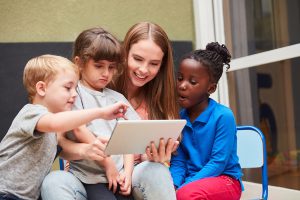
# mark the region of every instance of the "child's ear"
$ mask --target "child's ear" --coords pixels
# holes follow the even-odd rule
[[[36,90],[38,95],[41,96],[45,96],[46,90],[46,83],[42,81],[40,81],[36,83]]]
[[[76,64],[79,68],[80,70],[82,67],[82,65],[83,63],[80,57],[79,56],[75,56],[74,59],[75,66]]]
[[[80,64],[80,58],[77,56],[75,56],[74,58],[74,62],[78,67]]]
[[[74,58],[74,62],[77,67],[78,65],[79,70],[81,71],[83,67],[83,63],[80,57],[79,56],[75,56]]]
[[[208,93],[211,94],[215,92],[217,87],[217,84],[215,83],[211,83],[208,89]]]

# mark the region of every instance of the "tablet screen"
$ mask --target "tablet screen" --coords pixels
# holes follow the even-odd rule
[[[186,123],[186,120],[119,120],[116,125],[114,129],[110,139],[106,147],[105,152],[106,155],[132,154],[144,154],[147,146],[149,146],[152,140],[158,148],[160,138],[164,138],[166,142],[170,138],[177,140],[180,134]]]

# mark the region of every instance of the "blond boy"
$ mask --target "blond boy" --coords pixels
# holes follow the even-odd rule
[[[49,172],[56,154],[57,138],[56,133],[63,133],[98,118],[102,118],[108,120],[123,117],[127,108],[126,104],[119,102],[108,107],[74,111],[70,111],[77,95],[76,89],[78,78],[78,69],[72,62],[65,58],[59,56],[49,55],[43,55],[32,59],[28,62],[24,69],[23,82],[28,93],[29,103],[22,108],[13,121],[7,133],[0,144],[0,199],[38,199],[39,197],[41,184],[44,178]],[[104,157],[103,151],[100,151],[101,156]]]

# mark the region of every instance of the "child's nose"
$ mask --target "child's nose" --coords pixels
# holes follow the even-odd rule
[[[109,74],[109,69],[107,68],[106,67],[103,71],[102,75],[104,76],[108,76]]]
[[[72,97],[77,97],[78,95],[77,91],[75,90],[77,89],[73,89],[72,93]]]
[[[187,83],[184,82],[180,83],[179,88],[179,89],[184,90],[186,89],[186,84]]]

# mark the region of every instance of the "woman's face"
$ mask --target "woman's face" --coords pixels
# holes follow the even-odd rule
[[[154,79],[157,74],[158,73],[161,66],[164,54],[161,48],[150,39],[144,39],[146,40],[141,40],[131,46],[131,47],[128,54],[128,73],[129,79],[132,85],[132,86],[141,87],[153,79]]]

